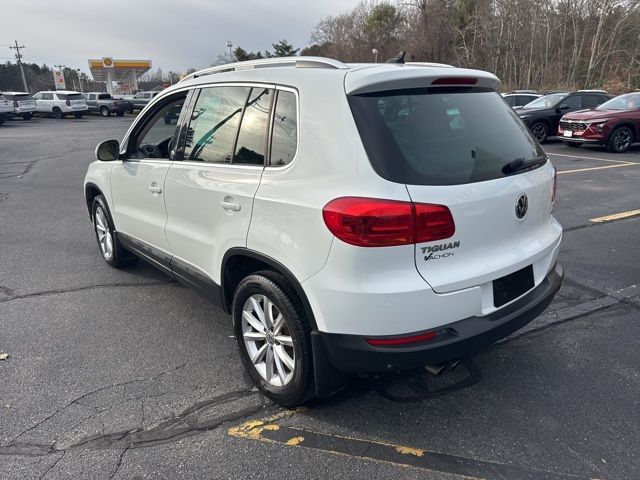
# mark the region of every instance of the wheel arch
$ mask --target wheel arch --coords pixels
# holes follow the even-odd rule
[[[606,140],[608,142],[613,134],[618,128],[622,127],[626,127],[630,129],[633,135],[633,141],[637,141],[638,137],[638,130],[636,126],[633,121],[627,120],[621,120],[612,127]]]
[[[223,257],[221,268],[221,283],[223,310],[230,314],[233,300],[233,295],[237,286],[243,278],[252,273],[266,269],[275,271],[284,277],[291,286],[302,303],[304,309],[311,326],[313,330],[317,330],[317,326],[315,318],[306,294],[300,283],[292,272],[280,262],[264,254],[242,247],[235,247],[228,250]]]
[[[93,201],[96,197],[100,195],[104,195],[100,188],[95,184],[89,181],[85,186],[85,198],[88,211],[90,218],[92,217],[92,207]]]

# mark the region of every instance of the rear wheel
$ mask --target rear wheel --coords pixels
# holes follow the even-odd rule
[[[100,114],[104,117],[108,117],[110,116],[110,112],[108,108],[106,106],[102,106],[101,108],[100,106]]]
[[[535,122],[531,127],[531,132],[540,143],[544,143],[547,139],[548,135],[548,127],[545,123],[541,122]]]
[[[117,111],[116,114],[118,117],[122,117],[123,116],[125,112],[123,111]]]
[[[78,119],[82,118],[83,117],[83,113],[77,112],[79,113],[74,113],[74,117]]]
[[[94,198],[92,205],[92,216],[97,242],[104,260],[113,267],[120,268],[131,265],[137,262],[138,258],[123,248],[118,240],[110,213],[103,195],[99,195]]]
[[[64,115],[62,111],[59,107],[55,107],[52,109],[52,113],[55,119],[60,119],[64,118]]]
[[[564,142],[568,147],[575,148],[579,148],[581,145],[581,143],[571,142]]]
[[[626,127],[619,127],[612,133],[610,137],[606,147],[609,152],[617,153],[621,153],[627,151],[633,142],[633,133],[630,128]]]
[[[311,329],[302,304],[291,287],[283,277],[272,271],[261,271],[250,275],[243,279],[236,290],[233,303],[233,315],[235,335],[242,360],[254,383],[263,393],[279,404],[285,406],[295,406],[309,399],[313,393],[313,366],[311,344]]]
[[[28,120],[32,119],[33,115],[33,113],[26,113],[21,115],[24,120]]]

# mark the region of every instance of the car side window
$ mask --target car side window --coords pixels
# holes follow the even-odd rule
[[[193,110],[186,136],[184,152],[184,160],[229,164],[232,159],[237,132],[244,106],[250,91],[250,87],[208,87],[201,90]]]
[[[296,95],[290,91],[279,90],[275,105],[273,119],[270,156],[268,166],[278,167],[289,164],[295,156],[297,148],[297,134],[298,130],[297,119],[297,108]]]
[[[569,96],[562,101],[562,104],[568,105],[570,109],[581,108],[582,104],[581,100],[582,96],[580,95],[571,95],[573,96]]]
[[[267,134],[273,90],[265,88],[257,88],[253,87],[243,114],[234,156],[231,163],[238,164],[264,165],[264,161],[266,152],[266,144]]]
[[[33,97],[35,100],[39,100],[43,99],[43,95],[42,93],[38,93],[33,96]]]
[[[582,107],[585,108],[591,108],[595,107],[600,104],[599,96],[593,95],[585,95],[583,96],[582,97]]]
[[[146,158],[163,159],[169,160],[175,148],[177,140],[177,126],[178,120],[186,99],[186,92],[181,94],[176,95],[154,108],[142,120],[141,129],[129,140],[128,157],[136,159]]]

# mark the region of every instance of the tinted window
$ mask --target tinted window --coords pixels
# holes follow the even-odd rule
[[[505,96],[505,101],[506,101],[508,105],[512,106],[512,107],[517,105],[516,99],[519,97],[513,96],[507,96],[506,98]]]
[[[44,93],[43,95],[43,99],[46,100],[53,100],[54,97],[52,93]]]
[[[263,165],[266,149],[266,142],[269,116],[272,96],[273,96],[272,90],[263,88],[253,88],[249,97],[242,119],[240,130],[238,137],[233,163],[246,164]]]
[[[294,93],[286,91],[279,91],[278,94],[274,112],[272,132],[272,139],[269,166],[284,166],[291,162],[295,155],[297,147],[297,113],[296,98]]]
[[[99,94],[98,97],[98,99],[112,99],[112,96],[109,94]]]
[[[550,108],[554,107],[560,103],[568,94],[566,93],[557,93],[543,96],[532,101],[528,104],[526,106],[527,109]]]
[[[570,109],[581,108],[582,106],[582,96],[580,95],[571,95],[573,96],[569,96],[562,101],[560,105],[568,105]]]
[[[84,100],[84,97],[79,93],[75,94],[57,94],[57,97],[62,100]]]
[[[187,132],[184,156],[185,160],[196,160],[217,163],[230,163],[238,126],[244,105],[249,93],[250,87],[213,87],[202,89],[195,105]]]
[[[136,133],[132,143],[129,147],[130,157],[137,158],[155,158],[168,159],[172,157],[176,146],[177,131],[176,130],[176,122],[172,120],[180,115],[187,93],[177,96],[156,108],[142,120],[144,123],[142,130]]]
[[[640,93],[634,93],[624,94],[608,100],[597,107],[597,110],[632,110],[640,108]]]
[[[492,92],[475,92],[460,89],[447,91],[438,90],[432,93],[427,88],[352,96],[349,101],[367,153],[376,172],[384,178],[400,183],[427,185],[445,185],[462,184],[494,179],[506,176],[501,170],[505,165],[517,159],[529,160],[544,154],[512,109],[501,100],[499,94]]]

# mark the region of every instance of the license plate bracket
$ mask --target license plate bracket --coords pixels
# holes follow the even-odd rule
[[[522,269],[493,281],[493,288],[494,306],[499,307],[507,303],[520,296],[529,290],[534,287],[534,281],[532,264]]]

